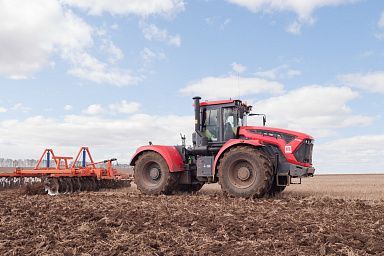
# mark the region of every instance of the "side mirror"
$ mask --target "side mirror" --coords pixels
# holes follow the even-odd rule
[[[267,125],[266,124],[267,118],[266,120],[266,115],[264,114],[250,113],[249,116],[262,116],[263,118],[263,126]]]

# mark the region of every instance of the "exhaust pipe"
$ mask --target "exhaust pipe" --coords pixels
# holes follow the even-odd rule
[[[200,103],[201,97],[197,96],[193,98],[194,102],[195,116],[195,129],[196,133],[200,135],[201,137],[201,131],[200,114]]]

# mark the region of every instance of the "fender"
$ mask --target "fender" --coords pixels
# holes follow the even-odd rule
[[[232,139],[228,141],[221,147],[215,158],[212,170],[212,176],[214,177],[216,173],[217,164],[222,155],[228,150],[232,147],[240,145],[250,145],[256,147],[264,147],[264,145],[259,142],[261,141],[257,140],[246,140],[236,139]]]
[[[185,170],[184,166],[184,162],[182,157],[178,150],[173,146],[151,145],[147,145],[149,146],[143,146],[137,149],[130,163],[131,166],[134,166],[139,156],[145,152],[147,152],[151,151],[156,152],[162,156],[165,160],[169,168],[170,173],[171,172],[177,172]]]

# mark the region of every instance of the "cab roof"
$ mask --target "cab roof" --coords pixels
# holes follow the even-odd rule
[[[242,102],[239,100],[221,100],[217,101],[206,101],[200,102],[200,106],[208,106],[215,105],[226,104],[238,102]]]

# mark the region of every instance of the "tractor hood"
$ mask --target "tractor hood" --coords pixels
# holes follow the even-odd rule
[[[268,145],[274,145],[279,148],[288,162],[296,166],[307,167],[312,167],[312,151],[314,138],[309,135],[302,133],[283,129],[266,127],[262,126],[244,126],[239,129],[238,134],[239,138],[243,138],[249,140],[254,140],[258,141],[263,144]]]
[[[296,139],[302,140],[306,139],[313,140],[313,137],[307,134],[299,132],[284,129],[268,127],[260,126],[244,126],[239,128],[239,136],[252,139],[254,137],[253,134],[256,135],[260,136],[261,135],[273,137],[284,139],[287,143]]]

